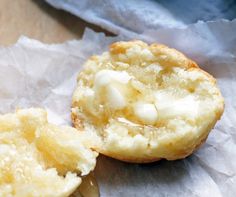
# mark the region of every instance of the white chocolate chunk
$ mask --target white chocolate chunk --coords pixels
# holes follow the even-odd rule
[[[157,111],[154,104],[144,103],[136,103],[134,106],[134,112],[135,116],[137,116],[141,122],[142,121],[143,123],[150,124],[154,124],[157,120],[158,116]]]
[[[111,108],[116,109],[121,109],[125,107],[126,106],[126,102],[125,98],[122,94],[118,89],[111,85],[108,85],[106,89],[107,91],[107,100]]]
[[[127,72],[123,71],[119,71],[107,70],[105,69],[100,71],[95,75],[95,79],[94,83],[95,89],[103,86],[107,86],[110,83],[114,81],[114,82],[118,82],[123,84],[127,84],[131,77]]]
[[[95,75],[94,88],[96,93],[97,92],[101,97],[99,90],[101,87],[105,88],[106,92],[106,99],[110,107],[115,110],[123,109],[126,105],[126,100],[122,92],[123,92],[122,88],[122,84],[124,85],[128,83],[131,78],[131,76],[126,72],[122,71],[118,71],[108,70],[105,69],[100,71]],[[121,88],[118,89],[118,88],[114,86],[114,83],[118,83],[121,84]]]
[[[190,95],[183,98],[176,100],[175,100],[172,98],[165,96],[163,98],[163,95],[161,100],[159,96],[159,98],[155,103],[155,105],[157,109],[159,117],[164,118],[169,118],[179,116],[183,116],[186,118],[193,118],[197,115],[199,106],[198,107],[199,103],[194,99],[194,97]]]

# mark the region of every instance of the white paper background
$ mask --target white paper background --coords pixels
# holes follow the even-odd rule
[[[236,192],[236,129],[235,125],[236,119],[236,30],[236,21],[219,21],[208,23],[198,23],[183,29],[165,29],[146,32],[141,36],[147,40],[161,42],[181,50],[198,62],[203,68],[215,76],[218,80],[218,84],[225,99],[225,112],[222,118],[210,134],[206,144],[192,156],[186,159],[172,162],[164,161],[146,165],[126,164],[103,156],[99,157],[95,172],[102,196],[106,197],[113,196],[159,196],[182,197],[196,196],[205,197],[212,196],[216,197],[221,196],[234,197]],[[76,83],[76,76],[86,58],[93,54],[98,54],[107,49],[109,43],[124,39],[120,37],[112,38],[86,30],[83,39],[79,41],[72,41],[62,44],[48,45],[23,37],[14,45],[8,48],[0,47],[0,113],[12,111],[17,107],[46,107],[50,113],[51,120],[58,123],[69,123],[71,96]]]

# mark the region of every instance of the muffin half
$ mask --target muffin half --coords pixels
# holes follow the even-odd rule
[[[0,196],[11,196],[18,197],[30,196],[59,197],[68,196],[74,192],[81,182],[81,178],[77,175],[85,175],[95,168],[96,161],[96,157],[98,154],[90,149],[90,137],[87,133],[79,132],[74,128],[66,126],[58,126],[48,123],[47,118],[46,111],[38,108],[17,110],[16,113],[0,115]]]
[[[92,56],[85,64],[82,71],[78,75],[77,87],[73,95],[72,108],[72,120],[76,128],[87,131],[96,135],[96,141],[95,150],[105,155],[124,161],[142,163],[155,161],[164,158],[169,160],[173,160],[183,158],[189,155],[203,143],[218,119],[220,119],[224,109],[224,102],[220,92],[216,85],[216,81],[211,75],[200,69],[196,63],[187,58],[181,53],[174,49],[169,48],[163,45],[155,44],[149,45],[141,41],[131,41],[127,42],[118,42],[111,45],[109,51],[97,56]]]

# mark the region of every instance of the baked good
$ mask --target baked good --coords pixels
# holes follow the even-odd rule
[[[199,68],[197,64],[176,50],[160,44],[153,44],[149,45],[141,41],[130,41],[126,42],[117,42],[111,45],[108,52],[89,58],[78,76],[77,85],[73,95],[72,104],[72,120],[76,128],[85,130],[98,136],[98,138],[95,150],[105,155],[124,161],[142,163],[156,161],[163,158],[170,160],[174,160],[186,157],[199,147],[206,139],[209,133],[221,116],[224,109],[224,101],[219,89],[216,85],[216,81],[211,75]]]
[[[98,154],[90,149],[90,137],[88,133],[80,132],[74,128],[66,126],[58,126],[48,123],[46,111],[38,108],[32,108],[28,109],[22,109],[10,114],[0,115],[0,196],[13,196],[17,197],[32,196],[42,196],[46,197],[57,196],[59,197],[68,196],[78,187],[81,182],[81,178],[77,174],[85,175],[95,168],[96,161],[96,157]]]

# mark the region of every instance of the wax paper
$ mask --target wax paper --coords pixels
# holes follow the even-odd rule
[[[168,196],[173,197],[177,196],[186,197],[192,196],[201,197],[234,197],[236,192],[236,101],[236,21],[221,21],[204,23],[202,22],[182,28],[166,29],[147,31],[142,35],[135,37],[107,37],[102,33],[97,33],[87,29],[81,40],[74,40],[61,44],[48,45],[22,36],[15,45],[8,47],[0,47],[0,113],[13,112],[16,108],[31,107],[45,107],[49,114],[50,121],[59,124],[70,124],[70,114],[71,96],[76,84],[76,76],[82,67],[83,62],[91,55],[99,54],[108,49],[109,44],[115,41],[141,38],[149,42],[160,42],[179,49],[195,60],[201,67],[217,78],[218,85],[225,99],[225,111],[222,117],[210,134],[205,144],[191,156],[185,159],[176,161],[161,161],[144,165],[124,163],[104,156],[99,156],[95,172],[96,177],[100,190],[100,196],[105,197],[134,196],[141,197],[145,196],[156,197]]]

